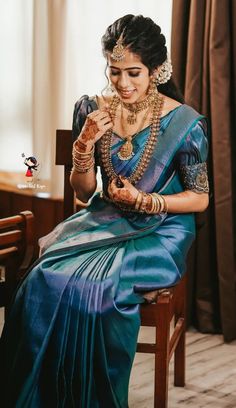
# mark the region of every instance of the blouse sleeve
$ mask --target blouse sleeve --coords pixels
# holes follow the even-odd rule
[[[76,139],[80,133],[85,122],[87,115],[97,108],[93,99],[89,98],[89,96],[88,95],[84,95],[75,103],[73,116],[72,131],[73,136],[73,140],[77,140]]]
[[[207,127],[207,123],[205,119],[202,119],[192,128],[184,142],[181,146],[177,152],[176,157],[176,163],[177,169],[179,173],[181,181],[185,190],[189,190],[193,191],[197,193],[209,193],[209,185],[207,171],[207,167],[206,163],[208,152]]]

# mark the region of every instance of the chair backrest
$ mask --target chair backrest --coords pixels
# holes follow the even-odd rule
[[[56,133],[56,165],[64,165],[64,192],[63,211],[64,219],[67,218],[75,212],[75,194],[70,184],[70,174],[72,167],[72,153],[73,139],[71,130],[64,130],[58,129]]]
[[[9,303],[12,295],[20,279],[22,278],[32,259],[34,248],[34,217],[31,211],[23,211],[17,215],[0,219],[0,264],[1,268],[0,291],[0,306],[7,306]]]

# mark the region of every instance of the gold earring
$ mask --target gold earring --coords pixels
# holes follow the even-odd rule
[[[157,92],[157,82],[155,74],[155,70],[154,72],[150,77],[149,92],[147,93],[152,94],[156,94]]]

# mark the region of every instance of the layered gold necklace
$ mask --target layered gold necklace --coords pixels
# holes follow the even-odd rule
[[[137,164],[133,170],[131,174],[127,179],[134,185],[140,180],[149,163],[155,147],[157,142],[157,138],[159,133],[160,127],[160,120],[164,98],[157,93],[152,94],[152,115],[151,124],[148,137],[143,151]],[[104,169],[109,179],[117,178],[117,174],[113,168],[111,151],[112,147],[112,141],[113,127],[105,133],[101,139],[101,158]],[[117,96],[114,96],[111,101],[109,108],[110,115],[113,122],[114,123],[117,108],[121,101]],[[130,143],[132,146],[132,140],[130,141],[127,140],[125,144],[129,143],[128,144],[130,150],[131,150]],[[127,153],[127,157],[129,157],[131,153]],[[132,148],[132,154],[133,152],[133,146]],[[124,151],[122,154],[125,155]]]
[[[134,134],[125,136],[120,138],[125,139],[125,143],[122,145],[117,154],[120,160],[128,160],[134,155],[133,150],[133,140],[138,133],[143,129],[145,123],[150,110],[149,106],[142,119],[138,128],[135,132]]]

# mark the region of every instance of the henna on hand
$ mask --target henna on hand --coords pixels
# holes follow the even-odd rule
[[[123,189],[118,189],[114,196],[115,201],[119,202],[119,203],[127,205],[132,206],[135,204],[135,199],[129,190],[122,188]]]
[[[97,110],[88,115],[84,125],[80,134],[78,138],[85,146],[88,145],[91,147],[108,129],[112,127],[113,123],[112,124],[111,118],[108,112],[103,110]]]
[[[122,177],[118,176],[117,178],[112,180],[108,187],[108,193],[111,199],[115,202],[126,205],[130,206],[134,206],[138,194],[138,190],[128,182],[128,180]],[[117,183],[121,186],[122,183],[122,187],[117,187]]]
[[[88,117],[85,123],[81,137],[82,141],[86,143],[87,142],[93,140],[94,140],[95,136],[99,131],[98,124],[92,119]]]

